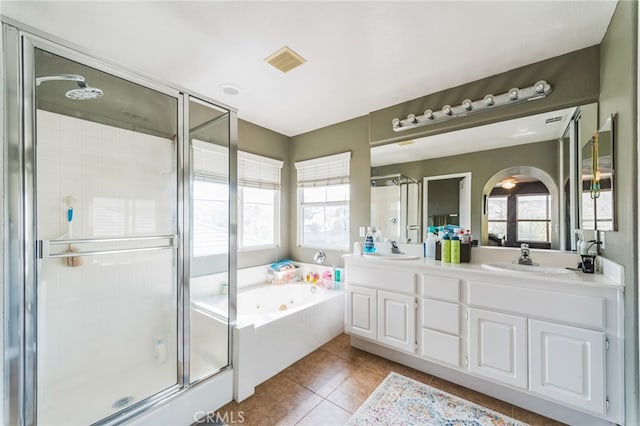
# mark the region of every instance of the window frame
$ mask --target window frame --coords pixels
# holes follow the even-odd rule
[[[551,228],[552,224],[551,217],[551,194],[515,194],[515,212],[516,218],[515,222],[516,228],[516,241],[526,243],[551,243]],[[519,210],[519,200],[523,197],[545,197],[546,203],[546,219],[520,219],[518,214]],[[546,222],[546,228],[547,240],[528,240],[519,238],[519,224],[527,222]]]
[[[297,234],[296,238],[298,248],[322,249],[349,252],[351,243],[351,233],[350,229],[351,221],[351,198],[350,169],[351,151],[295,162],[295,167],[297,171],[296,211],[297,215]],[[338,246],[324,242],[320,244],[311,244],[304,241],[304,207],[344,207],[346,213],[345,222],[346,244]],[[326,192],[324,202],[304,202],[304,190],[311,188],[327,188],[339,185],[347,185],[346,199],[338,201],[326,201]]]
[[[281,197],[282,189],[281,185],[282,177],[283,161],[260,155],[238,150],[238,175],[237,198],[237,253],[246,253],[273,249],[281,246]],[[246,200],[244,192],[245,188],[250,188],[269,189],[273,191],[273,231],[274,239],[272,243],[256,245],[243,245],[244,229],[243,225],[244,217],[244,203]],[[260,178],[245,176],[242,173],[244,163],[255,163],[268,169],[277,170],[277,178],[269,180],[260,180]],[[245,180],[252,183],[251,185],[243,184]]]
[[[500,219],[500,220],[489,219],[489,210],[487,205],[487,224],[494,222],[495,223],[504,223],[505,227],[504,239],[507,240],[509,232],[508,228],[509,216],[509,195],[497,195],[493,196],[487,196],[487,202],[492,199],[501,198],[505,200],[506,204],[505,218],[504,220]]]

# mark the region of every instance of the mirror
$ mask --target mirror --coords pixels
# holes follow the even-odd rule
[[[378,146],[371,147],[371,176],[401,175],[410,176],[422,184],[422,212],[420,219],[421,236],[410,242],[422,242],[426,228],[432,223],[444,221],[455,224],[456,213],[459,224],[472,230],[473,237],[481,246],[498,242],[489,240],[488,199],[497,184],[508,179],[515,179],[517,191],[512,194],[526,201],[539,203],[525,212],[525,203],[520,207],[521,213],[531,223],[525,224],[521,219],[519,238],[517,221],[503,226],[510,227],[513,238],[509,238],[509,231],[503,234],[505,245],[516,244],[522,240],[538,239],[544,234],[545,240],[533,245],[545,248],[568,250],[574,249],[573,230],[578,222],[579,198],[578,157],[577,149],[579,140],[587,140],[597,128],[597,104],[593,103],[495,123],[426,137]],[[438,180],[454,179],[466,173],[471,177],[463,197],[458,199],[458,211],[438,211],[441,196],[460,194],[459,187],[437,188]],[[468,226],[461,223],[464,207],[460,210],[461,201],[468,205]],[[372,226],[381,226],[374,215],[374,195],[372,191]],[[517,202],[511,214],[517,218]],[[493,218],[491,227],[495,231],[497,220]],[[533,192],[523,193],[526,188]],[[382,238],[388,238],[383,231]]]
[[[614,231],[616,228],[614,202],[615,198],[614,181],[614,115],[608,117],[598,130],[580,149],[580,178],[581,183],[580,200],[580,218],[581,228],[587,230]]]
[[[426,177],[424,179],[424,216],[423,220],[426,228],[433,226],[443,226],[448,224],[460,226],[463,229],[471,229],[471,199],[470,195],[471,183],[471,172],[446,175]]]

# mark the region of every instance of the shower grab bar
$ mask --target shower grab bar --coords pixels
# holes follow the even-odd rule
[[[88,256],[109,254],[124,253],[153,251],[177,248],[177,235],[166,235],[162,236],[136,237],[111,238],[93,239],[57,240],[37,240],[36,244],[37,256],[38,259],[49,258],[65,258],[83,256]],[[164,240],[165,238],[171,241],[166,245],[133,248],[111,249],[88,251],[78,251],[58,253],[50,253],[50,246],[59,245],[66,245],[86,243],[130,242],[145,241]]]
[[[150,241],[157,240],[171,239],[173,243],[177,237],[176,235],[161,235],[159,236],[152,236],[130,237],[101,238],[95,239],[68,239],[50,240],[48,241],[49,245],[64,245],[71,244],[94,243],[124,242]]]

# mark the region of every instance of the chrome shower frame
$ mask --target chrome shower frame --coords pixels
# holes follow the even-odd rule
[[[184,393],[195,384],[190,382],[189,369],[190,346],[189,342],[190,282],[189,270],[190,248],[188,233],[190,226],[190,198],[188,130],[188,100],[191,95],[229,113],[229,179],[230,183],[229,230],[229,292],[228,365],[197,382],[201,383],[232,367],[232,327],[236,320],[236,245],[237,221],[236,217],[237,133],[237,111],[215,100],[191,92],[187,89],[157,80],[124,68],[120,65],[95,57],[81,48],[2,16],[2,25],[4,49],[4,165],[4,250],[3,329],[4,343],[3,418],[0,423],[29,426],[37,424],[37,261],[35,241],[35,96],[36,86],[34,56],[36,47],[135,83],[175,98],[177,102],[178,123],[176,176],[177,182],[177,230],[180,241],[177,248],[177,328],[178,350],[176,384],[97,423],[107,425],[118,424],[153,410],[161,404]]]

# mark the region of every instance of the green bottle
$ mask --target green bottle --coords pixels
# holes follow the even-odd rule
[[[455,264],[459,264],[460,262],[460,244],[461,244],[460,240],[458,236],[454,236],[451,240],[451,263]]]
[[[441,245],[441,250],[442,252],[441,257],[442,263],[450,263],[451,261],[451,240],[449,235],[445,234],[443,237]]]

